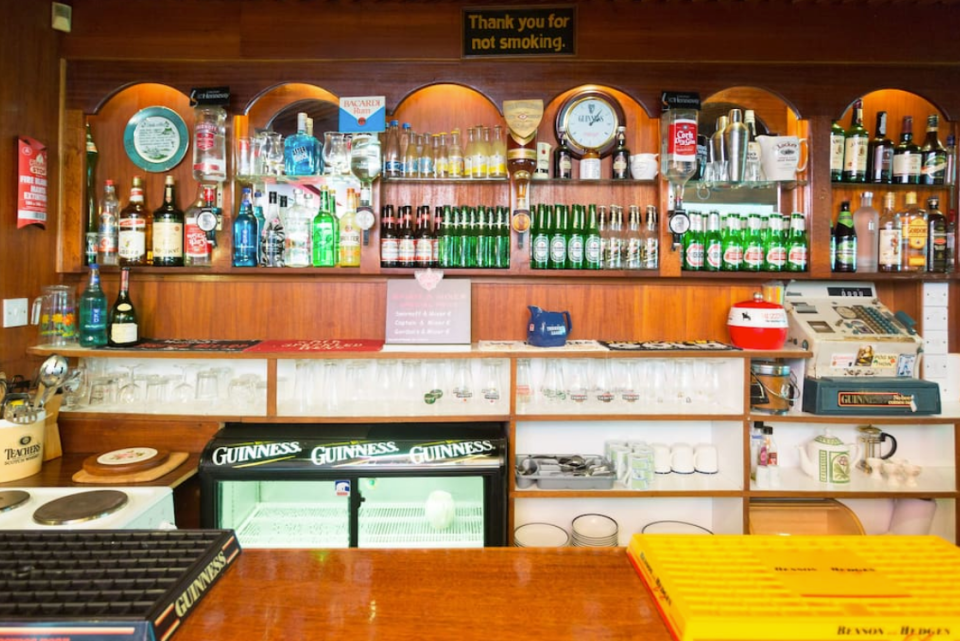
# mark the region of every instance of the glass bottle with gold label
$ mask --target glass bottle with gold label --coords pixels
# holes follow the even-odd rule
[[[927,263],[928,220],[927,212],[918,206],[916,192],[910,191],[905,194],[904,207],[900,215],[903,229],[903,250],[902,254],[903,266],[903,271],[926,271]]]

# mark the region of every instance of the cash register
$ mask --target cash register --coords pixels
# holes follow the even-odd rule
[[[913,328],[913,322],[906,314],[892,312],[877,299],[875,286],[869,282],[793,281],[785,288],[784,301],[789,323],[787,344],[811,351],[813,355],[807,362],[802,406],[804,411],[818,414],[849,415],[909,415],[936,414],[940,412],[939,384],[918,379],[923,341]]]

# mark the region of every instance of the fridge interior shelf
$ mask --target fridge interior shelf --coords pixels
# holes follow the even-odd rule
[[[258,503],[249,516],[236,530],[239,539],[245,548],[293,548],[316,547],[349,547],[349,535],[345,502],[335,504],[305,503],[288,503],[280,504]]]
[[[482,547],[484,539],[483,507],[481,502],[469,502],[457,501],[453,523],[445,529],[435,529],[428,521],[423,503],[392,503],[388,506],[373,507],[365,506],[361,508],[359,536],[360,546],[369,548],[402,546],[427,548]]]

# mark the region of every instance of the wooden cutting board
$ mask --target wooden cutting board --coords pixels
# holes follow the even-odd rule
[[[189,453],[185,452],[171,452],[165,461],[160,465],[141,471],[122,474],[96,475],[82,469],[73,475],[72,480],[78,483],[105,484],[122,484],[143,483],[155,480],[173,471],[187,460]]]
[[[130,474],[149,470],[159,466],[166,462],[169,457],[169,451],[162,449],[144,446],[138,447],[129,447],[89,456],[83,463],[83,469],[95,476],[110,476]]]

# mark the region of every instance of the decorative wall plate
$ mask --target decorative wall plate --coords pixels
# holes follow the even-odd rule
[[[165,172],[179,164],[185,156],[189,145],[189,135],[185,122],[178,113],[166,107],[155,106],[142,109],[128,121],[124,134],[124,146],[127,154],[131,161],[140,168],[150,172]]]

